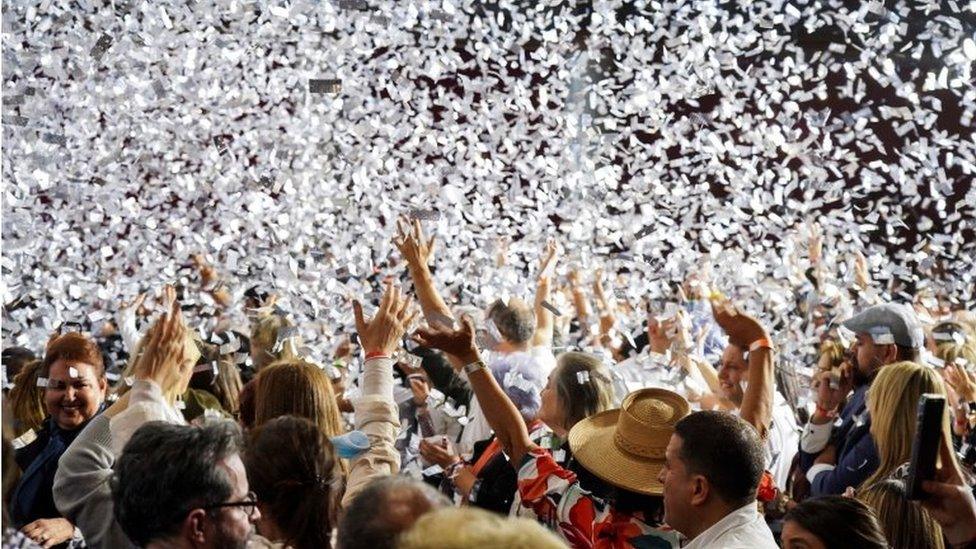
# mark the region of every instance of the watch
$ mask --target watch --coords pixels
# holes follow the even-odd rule
[[[471,374],[479,370],[483,369],[487,369],[486,364],[481,360],[477,360],[464,366],[464,370],[466,374]]]

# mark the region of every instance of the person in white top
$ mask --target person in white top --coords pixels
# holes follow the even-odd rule
[[[664,486],[665,522],[688,540],[685,549],[719,548],[728,549],[738,548],[749,549],[776,548],[776,543],[763,517],[758,511],[756,493],[763,471],[763,449],[757,432],[752,426],[734,414],[718,411],[699,411],[691,414],[678,422],[665,452],[665,464],[659,477]]]
[[[785,491],[787,484],[791,465],[799,446],[800,428],[789,404],[775,389],[772,396],[771,416],[768,420],[768,429],[764,442],[765,467],[772,475],[777,488]],[[746,352],[738,346],[729,344],[722,353],[721,366],[717,373],[722,396],[735,406],[736,414],[741,410],[748,385],[749,368]]]
[[[552,313],[539,314],[538,311],[546,311],[542,304],[548,295],[550,270],[558,252],[555,245],[550,244],[540,272],[540,283],[534,308],[520,299],[513,297],[493,303],[486,313],[484,328],[478,330],[479,345],[492,351],[486,362],[500,383],[520,389],[529,396],[528,401],[537,400],[556,362],[551,349]],[[432,260],[435,238],[426,238],[418,220],[400,219],[398,223],[398,234],[393,241],[407,264],[417,297],[428,326],[454,328],[456,319],[435,286],[434,280],[428,264]],[[492,433],[476,399],[472,397],[467,423],[457,446],[458,454],[470,453],[475,442],[488,438]],[[465,365],[452,361],[452,365],[458,370]]]

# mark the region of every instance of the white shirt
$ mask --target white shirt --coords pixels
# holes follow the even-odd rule
[[[543,346],[537,346],[524,352],[502,353],[487,352],[483,354],[485,362],[492,371],[496,372],[500,369],[507,371],[512,369],[515,364],[523,364],[527,367],[538,369],[539,375],[537,379],[541,385],[537,388],[540,394],[549,375],[555,367],[557,361],[550,348]],[[459,455],[470,454],[473,450],[474,443],[489,438],[492,431],[482,411],[476,396],[472,395],[466,424],[457,445]]]
[[[757,503],[753,501],[727,515],[686,544],[683,549],[724,548],[722,549],[779,549],[764,519],[758,512]]]
[[[800,430],[790,405],[778,392],[774,390],[774,401],[772,415],[772,421],[768,435],[764,445],[764,452],[766,467],[772,475],[777,488],[784,491],[787,485],[791,464],[799,448]]]

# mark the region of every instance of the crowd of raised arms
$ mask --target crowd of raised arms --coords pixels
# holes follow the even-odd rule
[[[296,326],[271,293],[250,290],[245,308],[250,331],[194,327],[188,287],[166,287],[119,307],[118,316],[103,326],[65,327],[34,348],[5,347],[3,547],[109,547],[475,548],[618,547],[665,548],[976,547],[976,509],[972,476],[976,453],[976,315],[936,295],[897,303],[872,287],[863,258],[856,259],[850,289],[824,283],[836,265],[826,260],[817,234],[810,239],[805,287],[797,287],[795,304],[763,315],[746,313],[749,287],[724,296],[703,269],[675,285],[674,299],[633,304],[604,285],[626,285],[626,273],[581,273],[582,265],[560,264],[561,246],[553,241],[539,255],[534,296],[496,295],[483,311],[438,288],[434,239],[425,237],[419,221],[403,219],[394,242],[408,270],[380,274],[375,295],[352,296],[348,307],[356,332],[332,341],[333,356],[307,356],[296,336]],[[935,477],[923,483],[923,498],[910,497],[907,475],[922,395],[945,397]],[[219,267],[198,256],[201,291],[226,304]],[[109,341],[121,341],[121,356],[103,352]],[[780,342],[809,335],[809,342],[786,347]]]

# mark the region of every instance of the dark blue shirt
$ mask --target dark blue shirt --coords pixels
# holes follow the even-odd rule
[[[831,433],[830,443],[837,449],[836,467],[831,471],[823,471],[816,476],[811,484],[811,496],[834,494],[841,494],[849,487],[857,487],[879,467],[878,451],[870,434],[871,419],[866,406],[866,394],[870,384],[865,384],[854,391],[850,399],[843,409]],[[813,464],[817,454],[803,452],[801,447],[800,454],[800,467],[805,473]]]
[[[38,519],[61,517],[53,500],[53,483],[59,459],[81,431],[90,419],[76,429],[69,431],[62,430],[50,416],[45,421],[44,427],[38,432],[35,441],[15,451],[15,460],[23,472],[11,499],[11,516],[18,529]],[[97,411],[96,415],[106,408],[104,403]]]

